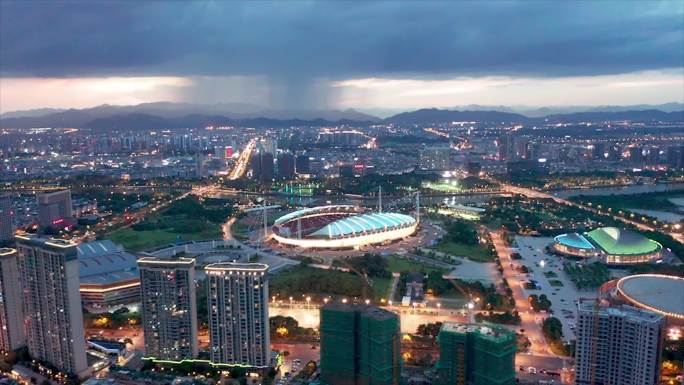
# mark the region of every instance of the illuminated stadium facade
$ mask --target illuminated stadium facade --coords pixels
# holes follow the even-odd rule
[[[365,212],[356,206],[344,205],[329,205],[302,209],[285,215],[277,219],[272,228],[273,238],[280,243],[297,247],[329,249],[356,248],[373,244],[379,244],[404,238],[409,236],[416,232],[419,221],[411,216],[403,214],[390,212]]]
[[[641,263],[646,263],[661,257],[662,247],[659,243],[630,230],[620,229],[613,227],[603,227],[582,234],[576,233],[563,234],[555,237],[551,248],[557,252],[566,255],[584,258],[595,258],[607,264],[614,265],[627,265]]]

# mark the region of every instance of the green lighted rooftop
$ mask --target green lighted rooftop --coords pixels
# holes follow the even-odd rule
[[[632,231],[613,227],[602,227],[585,233],[585,237],[601,248],[605,253],[613,255],[637,255],[653,253],[659,251],[662,247],[659,243],[647,238],[640,234]]]

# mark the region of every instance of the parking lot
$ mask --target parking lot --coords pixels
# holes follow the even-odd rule
[[[574,328],[576,320],[576,301],[580,298],[596,298],[596,290],[578,290],[570,279],[563,271],[562,258],[545,253],[545,247],[552,242],[552,238],[546,237],[530,237],[516,236],[517,251],[523,258],[513,263],[524,265],[532,271],[526,274],[520,273],[521,276],[525,276],[528,281],[535,281],[541,288],[537,290],[523,289],[526,296],[534,294],[538,295],[545,294],[552,303],[551,308],[552,314],[562,322],[564,339],[569,340],[575,340]],[[539,313],[537,322],[542,322],[546,315]],[[563,286],[552,286],[550,281],[559,281]],[[544,272],[553,272],[557,276],[547,277]]]

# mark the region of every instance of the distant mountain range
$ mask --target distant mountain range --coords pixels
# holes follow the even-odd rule
[[[491,111],[470,111],[444,110],[432,108],[433,109],[422,109],[410,112],[405,112],[386,118],[385,121],[389,123],[402,124],[424,124],[450,122],[455,121],[478,122],[525,122],[530,119],[523,115],[509,112]]]
[[[422,109],[416,111],[400,113],[384,120],[388,122],[398,124],[427,124],[460,121],[470,122],[469,121],[493,123],[521,123],[568,122],[599,121],[612,121],[625,120],[643,122],[653,122],[657,121],[670,122],[684,122],[684,111],[668,112],[657,110],[635,110],[604,112],[579,112],[549,115],[541,117],[530,117],[516,113],[496,111],[466,111],[431,109]]]
[[[684,110],[684,103],[672,103],[653,105],[646,104],[623,106],[614,106],[610,105],[600,106],[564,106],[542,107],[518,106],[503,106],[481,105],[474,104],[470,105],[449,107],[448,110],[473,111],[494,111],[518,113],[531,118],[544,117],[551,115],[569,114],[579,112],[611,112],[630,111],[653,110],[659,110],[665,112],[674,112]]]
[[[550,114],[535,116],[544,109],[538,109],[528,115],[512,112],[509,108],[482,110],[475,106],[468,110],[424,109],[396,114],[385,119],[354,110],[281,111],[260,109],[256,106],[245,104],[218,104],[210,105],[160,102],[126,106],[103,105],[91,108],[62,110],[56,109],[45,109],[10,112],[0,115],[0,128],[60,127],[88,128],[102,130],[129,129],[157,129],[168,128],[201,127],[212,125],[236,125],[250,127],[284,127],[302,125],[320,126],[345,124],[354,125],[366,125],[376,123],[413,124],[428,124],[458,121],[496,123],[527,123],[623,120],[646,122],[660,121],[669,122],[684,122],[684,109],[672,110],[676,106],[684,107],[676,102],[663,106],[670,112],[657,109],[623,109],[624,107],[606,107],[606,111],[592,109],[585,111]]]

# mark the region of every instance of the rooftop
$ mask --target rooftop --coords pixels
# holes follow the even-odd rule
[[[330,238],[335,238],[360,233],[390,229],[415,223],[415,219],[408,215],[396,213],[373,213],[369,214],[363,214],[355,215],[339,219],[326,225],[312,234],[314,236],[326,236]]]
[[[684,319],[684,278],[666,275],[650,274],[642,274],[628,276],[620,279],[617,284],[617,288],[624,297],[635,305],[639,306],[664,315]]]
[[[258,263],[247,263],[225,262],[218,263],[210,264],[205,267],[206,270],[212,270],[235,271],[263,272],[265,272],[270,267],[266,264]]]
[[[630,230],[616,228],[614,227],[604,227],[590,231],[584,235],[602,249],[605,253],[615,255],[634,255],[647,254],[656,252],[662,248],[659,243],[649,239],[640,234]]]
[[[333,301],[324,305],[321,310],[344,312],[357,312],[365,314],[374,319],[379,320],[383,320],[397,318],[398,316],[394,313],[376,306],[354,303],[346,303],[339,301]]]
[[[554,237],[554,241],[561,244],[578,249],[594,249],[594,247],[585,237],[578,233],[570,233],[564,234]]]
[[[663,316],[654,312],[627,305],[613,306],[605,306],[601,305],[599,308],[599,314],[606,316],[622,317],[629,318],[636,321],[647,322],[660,322],[663,318]],[[580,313],[591,313],[596,311],[594,300],[590,300],[586,301],[580,301],[578,305],[578,309]]]
[[[82,243],[79,245],[77,247],[79,258],[89,258],[104,255],[111,254],[116,252],[123,251],[123,247],[117,245],[110,240],[102,240],[96,241]]]
[[[343,211],[355,209],[355,206],[349,205],[329,205],[327,206],[320,206],[308,208],[301,209],[282,216],[277,219],[273,224],[280,224],[297,218],[316,213],[321,212],[321,213],[328,212]]]
[[[448,333],[463,334],[478,333],[476,334],[496,340],[506,340],[513,337],[514,333],[507,329],[499,326],[488,324],[468,324],[452,322],[444,322],[440,331],[440,333],[444,332]]]
[[[166,267],[180,266],[189,267],[195,265],[195,259],[193,258],[176,257],[166,258],[153,257],[142,257],[137,260],[138,266],[143,265],[150,268],[157,267],[163,268]]]
[[[92,339],[88,339],[87,342],[94,344],[106,349],[117,350],[122,350],[125,348],[125,344],[117,341],[106,340]]]
[[[31,234],[17,234],[15,238],[17,242],[31,245],[43,248],[47,248],[55,250],[59,250],[59,252],[67,254],[71,258],[75,255],[77,244],[71,241],[63,239],[49,238],[44,237]]]
[[[108,240],[83,243],[77,246],[80,280],[81,284],[108,284],[123,281],[127,281],[139,278],[139,274],[137,266],[137,257],[123,250],[123,248]]]

